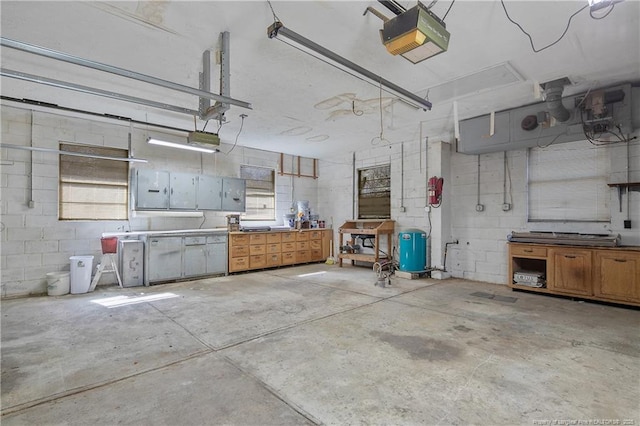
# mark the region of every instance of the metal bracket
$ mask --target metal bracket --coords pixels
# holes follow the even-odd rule
[[[220,33],[220,95],[228,98],[230,93],[230,74],[229,47],[230,45],[229,40],[230,36],[229,32],[225,31]],[[229,110],[231,104],[217,101],[211,107],[210,99],[201,97],[199,104],[200,118],[203,120],[209,120],[214,119],[220,121],[225,121],[224,113]],[[211,61],[210,50],[203,51],[203,71],[200,75],[200,89],[207,92],[210,92],[211,72]]]

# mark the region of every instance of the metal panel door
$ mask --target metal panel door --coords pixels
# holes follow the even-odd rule
[[[218,236],[211,236],[207,237],[207,274],[226,274],[227,272],[228,259],[227,250],[227,235],[220,235]]]
[[[135,209],[165,209],[169,208],[169,173],[164,171],[159,171],[143,169],[136,169],[136,190]]]
[[[144,253],[144,245],[142,241],[136,240],[119,240],[120,246],[118,251],[119,257],[119,270],[121,277],[123,287],[127,287],[142,286],[144,283],[143,279]]]
[[[182,274],[182,237],[151,237],[148,240],[147,252],[148,250],[148,263],[147,267],[149,282],[169,280],[173,279],[180,278]]]
[[[170,208],[175,209],[190,209],[192,210],[196,208],[196,183],[197,175],[188,173],[177,173],[171,172],[170,175],[171,179],[170,184]]]
[[[222,210],[222,185],[223,178],[204,175],[200,175],[198,178],[197,191],[197,203],[196,208],[203,210]]]
[[[200,237],[184,237],[184,277],[203,275],[207,274],[206,261],[206,239],[205,235]]]
[[[232,178],[223,178],[223,190],[222,211],[240,212],[245,212],[245,186],[246,184],[244,179]]]

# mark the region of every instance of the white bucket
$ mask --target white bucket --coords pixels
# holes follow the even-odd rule
[[[93,264],[93,256],[70,256],[70,290],[71,294],[79,294],[88,292],[91,282],[91,276]]]
[[[51,272],[46,274],[47,284],[47,294],[50,296],[59,296],[68,294],[70,290],[70,272]]]

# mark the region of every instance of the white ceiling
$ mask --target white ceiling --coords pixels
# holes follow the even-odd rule
[[[276,40],[267,39],[267,28],[274,20],[267,1],[168,1],[112,2],[1,1],[1,37],[26,42],[197,88],[203,50],[216,50],[220,32],[230,31],[231,97],[252,103],[253,110],[232,106],[220,134],[223,142],[233,143],[240,128],[240,114],[247,114],[237,145],[318,158],[326,158],[380,144],[380,103],[385,144],[416,140],[420,135],[447,138],[453,133],[453,103],[456,99],[460,119],[536,102],[534,84],[568,76],[574,83],[565,89],[565,96],[624,81],[640,82],[640,0],[620,2],[605,19],[591,19],[588,8],[575,16],[565,37],[556,46],[534,54],[525,35],[507,19],[499,1],[456,1],[445,21],[451,36],[449,51],[416,65],[387,53],[379,38],[382,21],[370,13],[362,15],[369,5],[391,18],[393,14],[378,2],[326,1],[271,2],[277,15],[288,28],[420,96],[428,94],[434,105],[432,111],[415,110],[383,93],[382,100],[378,89]],[[198,110],[198,97],[2,47],[2,67],[194,109]],[[2,77],[1,93],[5,96],[33,99],[68,107],[129,117],[137,120],[193,130],[193,117],[162,110]],[[510,1],[505,2],[511,16],[531,34],[537,49],[560,37],[571,15],[587,1]],[[507,62],[523,79],[500,87],[467,86],[470,93],[451,99],[453,91],[435,87]],[[431,10],[441,18],[452,2],[440,0]],[[218,123],[210,121],[206,130],[215,131]],[[416,1],[398,2],[409,9]],[[205,123],[197,120],[199,131]]]

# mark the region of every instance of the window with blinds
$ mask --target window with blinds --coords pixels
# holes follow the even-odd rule
[[[110,160],[75,156],[60,154],[59,159],[59,220],[126,220],[128,216],[129,163],[125,161]],[[61,143],[60,151],[76,152],[90,155],[127,158],[129,151],[122,149]]]
[[[267,168],[243,165],[240,169],[240,177],[246,181],[246,210],[241,216],[243,220],[268,221],[275,221],[275,170]]]
[[[387,219],[391,217],[391,205],[390,198],[391,190],[390,165],[387,165],[358,170],[358,219]]]
[[[607,185],[610,168],[610,155],[608,147],[589,146],[586,140],[555,145],[544,148],[533,148],[529,151],[528,212],[530,222],[546,221],[577,222],[609,222],[611,218],[610,209],[610,191]]]

